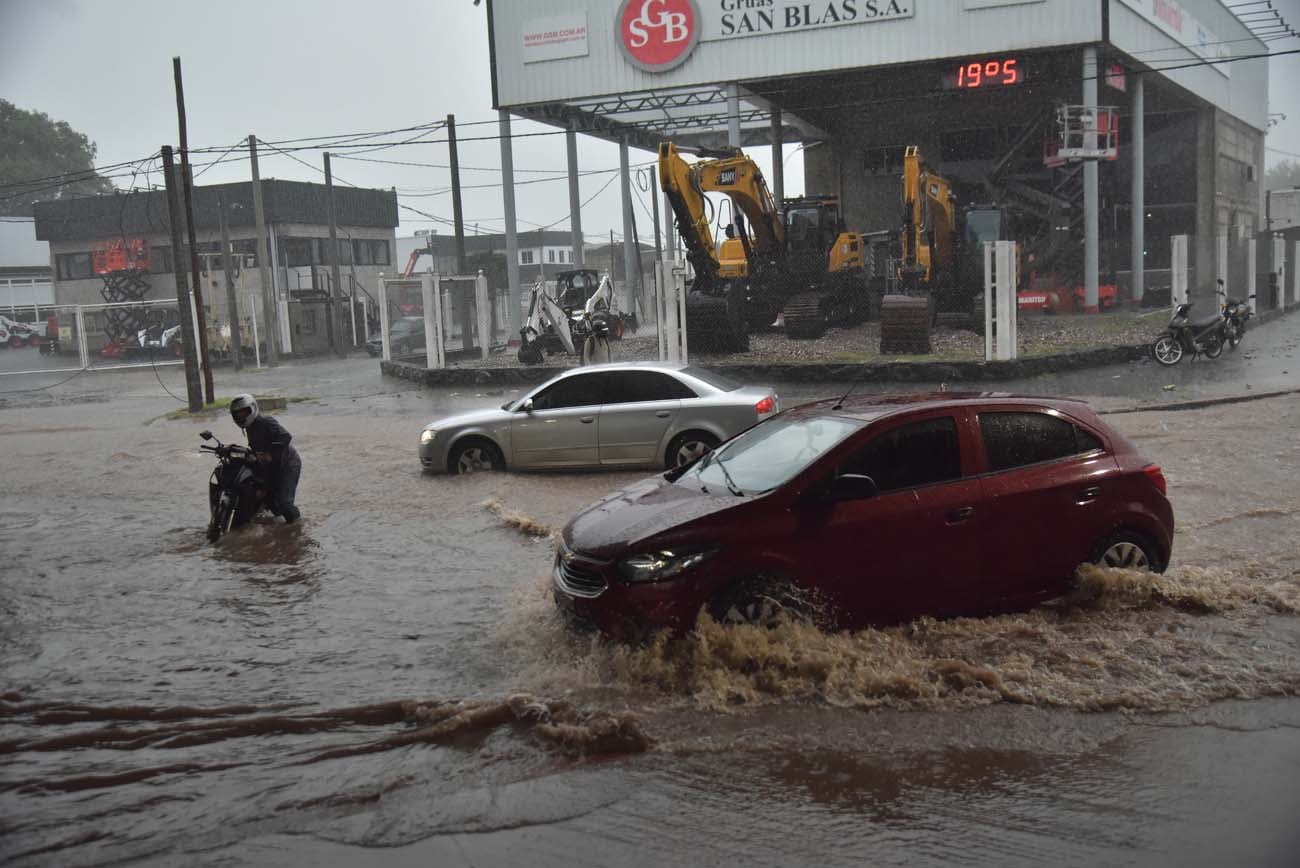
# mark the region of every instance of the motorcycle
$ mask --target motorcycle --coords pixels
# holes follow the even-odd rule
[[[609,315],[602,311],[586,314],[587,321],[585,331],[585,337],[582,343],[582,365],[587,366],[608,363],[612,360],[612,356],[609,338],[611,331]]]
[[[1257,297],[1253,293],[1244,300],[1233,299],[1227,296],[1224,281],[1219,279],[1220,292],[1224,295],[1224,300],[1221,310],[1225,323],[1224,330],[1226,344],[1230,349],[1234,349],[1240,344],[1246,329],[1246,323],[1253,316],[1248,303]]]
[[[1177,365],[1185,354],[1202,355],[1215,360],[1222,354],[1225,342],[1225,318],[1221,313],[1193,322],[1190,318],[1191,302],[1177,306],[1165,332],[1154,341],[1151,348],[1152,355],[1157,362],[1165,366]]]
[[[208,430],[200,432],[200,437],[206,441],[216,440],[216,446],[201,445],[200,450],[217,455],[219,462],[209,479],[210,522],[207,529],[207,537],[210,542],[216,542],[222,534],[247,523],[266,505],[268,491],[255,471],[257,464],[253,450],[238,444],[223,444]]]

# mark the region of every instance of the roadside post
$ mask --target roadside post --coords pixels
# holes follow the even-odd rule
[[[1188,291],[1187,255],[1188,243],[1188,235],[1176,235],[1171,237],[1171,309],[1175,310],[1181,305],[1187,303]]]
[[[420,276],[426,352],[426,369],[445,368],[445,348],[443,342],[441,300],[441,282],[439,274],[427,271]]]
[[[1216,298],[1227,291],[1228,264],[1229,248],[1227,235],[1219,235],[1217,239],[1217,250],[1216,277],[1222,284],[1216,283],[1215,287],[1216,293]]]
[[[1248,304],[1251,315],[1255,315],[1257,311],[1256,294],[1258,289],[1257,270],[1257,238],[1251,237],[1248,241],[1247,270],[1248,292]]]
[[[1015,241],[998,241],[985,244],[985,361],[1016,359],[1018,354],[1016,273],[1015,275],[1016,245]]]
[[[994,357],[994,306],[995,302],[993,276],[993,248],[991,242],[984,242],[984,361],[992,361]]]
[[[1272,240],[1272,254],[1273,270],[1276,274],[1276,285],[1275,308],[1279,310],[1285,308],[1286,282],[1288,267],[1285,255],[1285,240],[1279,235],[1275,235]]]
[[[1296,240],[1293,244],[1292,269],[1291,280],[1292,278],[1292,298],[1293,302],[1300,302],[1300,240]]]
[[[80,304],[75,307],[75,322],[77,334],[77,341],[81,368],[85,370],[89,368],[89,356],[86,335],[85,321],[83,308]]]
[[[657,344],[657,357],[660,362],[666,362],[666,345],[664,299],[664,259],[657,258],[654,265],[654,272],[653,276],[654,282]]]
[[[255,363],[257,368],[262,368],[259,333],[258,328],[257,311],[258,297],[256,292],[250,292],[249,298],[254,354],[255,352]]]
[[[389,333],[389,319],[386,280],[381,276],[378,280],[378,285],[381,346],[382,347],[381,358],[385,361],[391,360],[391,351]]]
[[[485,360],[488,358],[491,339],[492,319],[488,283],[484,272],[480,268],[475,279],[475,304],[478,334],[481,358]]]

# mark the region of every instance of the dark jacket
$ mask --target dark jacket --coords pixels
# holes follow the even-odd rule
[[[277,473],[286,466],[299,460],[296,450],[291,446],[292,435],[273,417],[266,415],[260,415],[245,428],[249,447],[256,452],[265,452],[272,456],[271,469]]]

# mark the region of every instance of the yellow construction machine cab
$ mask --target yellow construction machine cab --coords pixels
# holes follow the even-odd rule
[[[864,243],[860,233],[845,232],[837,197],[830,196],[784,199],[783,206],[787,252],[791,258],[829,256],[827,267],[831,273],[853,268],[865,267]]]

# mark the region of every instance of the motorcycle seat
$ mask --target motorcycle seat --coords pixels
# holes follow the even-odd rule
[[[1217,314],[1204,317],[1191,323],[1191,327],[1198,330],[1212,326],[1219,322],[1221,317]]]

